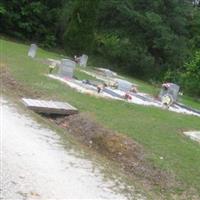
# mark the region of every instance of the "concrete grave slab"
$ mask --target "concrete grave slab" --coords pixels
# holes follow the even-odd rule
[[[200,143],[200,131],[186,131],[188,132],[184,132],[184,135],[188,136],[189,138]]]
[[[50,114],[54,114],[69,115],[78,113],[78,110],[76,108],[69,104],[65,102],[52,101],[48,101],[36,99],[32,99],[22,98],[22,101],[25,106],[30,109],[36,112],[41,113]]]

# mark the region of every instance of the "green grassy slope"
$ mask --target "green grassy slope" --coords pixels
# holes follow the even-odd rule
[[[3,40],[0,40],[0,61],[8,66],[15,78],[31,89],[32,88],[40,91],[45,92],[47,98],[59,100],[65,100],[75,106],[83,112],[90,112],[94,117],[98,121],[106,126],[123,134],[127,134],[144,146],[145,150],[149,153],[148,159],[161,168],[166,170],[173,171],[181,182],[185,184],[186,187],[191,187],[195,188],[200,192],[200,145],[183,136],[182,133],[183,130],[200,130],[200,117],[189,116],[168,111],[153,107],[140,106],[119,101],[109,100],[94,97],[78,93],[61,83],[45,76],[48,70],[47,66],[38,61],[33,60],[27,57],[28,46]],[[39,49],[37,56],[37,58],[59,58],[59,55]],[[144,91],[153,91],[152,87],[144,83],[142,86]],[[159,159],[161,155],[164,159],[163,160]],[[199,103],[193,103],[198,107]]]

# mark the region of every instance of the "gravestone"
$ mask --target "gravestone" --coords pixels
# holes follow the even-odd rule
[[[167,95],[171,97],[173,102],[177,101],[177,99],[180,87],[177,85],[173,83],[165,83],[161,85],[163,86],[162,87],[159,95],[160,99],[162,99],[162,97]]]
[[[69,59],[62,59],[61,62],[60,66],[59,64],[58,76],[63,78],[65,77],[72,78],[73,76],[74,70],[76,66],[76,63],[73,61]]]
[[[37,48],[38,48],[36,44],[31,44],[30,49],[29,47],[28,55],[29,57],[34,58],[36,54],[37,50]]]
[[[125,80],[120,79],[116,79],[117,85],[117,89],[125,92],[130,91],[133,86],[133,84]]]
[[[87,65],[88,56],[84,54],[83,54],[80,59],[80,66],[82,67],[86,67]]]

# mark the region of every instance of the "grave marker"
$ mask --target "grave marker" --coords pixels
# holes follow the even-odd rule
[[[82,67],[86,67],[87,65],[88,56],[84,54],[83,54],[80,59],[80,66]]]
[[[117,83],[118,87],[116,88],[118,89],[125,92],[130,91],[133,86],[133,84],[132,83],[125,80],[119,79],[115,79]]]
[[[71,78],[73,77],[74,70],[76,66],[76,63],[73,61],[69,59],[62,59],[61,62],[60,66],[59,64],[58,76],[64,78],[66,77]]]
[[[38,48],[36,44],[31,44],[31,45],[28,52],[28,56],[32,58],[34,58],[36,56],[37,48]]]

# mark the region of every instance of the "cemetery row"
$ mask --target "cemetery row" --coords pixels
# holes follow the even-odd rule
[[[97,68],[94,70],[86,70],[88,56],[83,54],[81,57],[74,56],[74,60],[68,59],[55,60],[53,59],[48,59],[49,67],[49,72],[48,77],[58,80],[66,84],[70,87],[74,89],[79,92],[88,94],[93,95],[99,97],[108,98],[125,101],[136,104],[150,106],[154,106],[176,112],[181,113],[193,115],[200,116],[200,111],[196,111],[178,103],[177,99],[179,92],[179,86],[173,83],[164,83],[159,94],[156,98],[149,95],[149,94],[138,92],[138,85],[125,80],[120,76],[116,73],[108,69],[104,68]],[[74,76],[74,72],[76,68],[90,77],[93,77],[97,80],[79,80]],[[37,45],[32,44],[27,55],[33,59],[36,55],[37,49]]]

